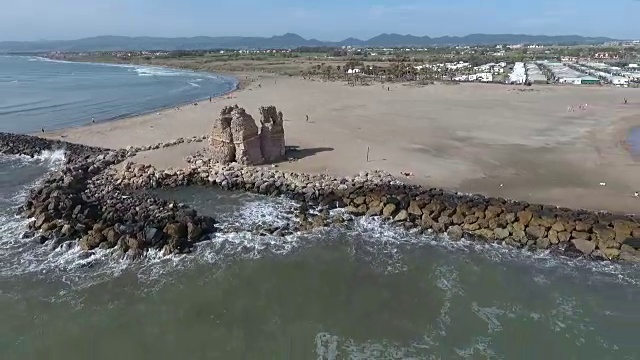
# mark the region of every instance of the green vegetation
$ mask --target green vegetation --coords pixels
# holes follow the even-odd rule
[[[127,63],[164,66],[202,71],[242,73],[270,73],[331,81],[345,81],[352,85],[374,81],[416,81],[422,84],[451,80],[455,77],[474,74],[474,67],[491,63],[508,63],[503,73],[495,73],[494,81],[504,81],[514,62],[540,60],[560,61],[567,58],[597,58],[617,66],[625,66],[640,59],[640,45],[619,45],[538,46],[445,46],[420,49],[397,49],[334,47],[302,47],[291,50],[208,50],[157,52],[111,52],[52,54],[48,56],[70,60]],[[424,66],[429,65],[466,62],[468,67],[452,70],[446,66]],[[357,73],[348,75],[347,71],[357,69]],[[606,55],[609,59],[598,58]]]

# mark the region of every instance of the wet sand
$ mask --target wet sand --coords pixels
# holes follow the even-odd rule
[[[145,145],[208,133],[214,119],[225,105],[239,104],[259,121],[258,106],[274,105],[284,113],[287,145],[297,146],[299,151],[292,153],[299,161],[280,164],[283,170],[349,175],[365,170],[382,169],[397,175],[405,181],[465,192],[471,192],[563,206],[628,213],[640,213],[640,199],[632,195],[640,189],[640,163],[636,163],[628,152],[625,142],[629,128],[640,125],[640,90],[622,88],[541,86],[529,88],[483,84],[437,85],[423,87],[392,85],[389,92],[379,84],[365,87],[351,87],[339,82],[308,81],[298,78],[264,76],[261,79],[230,95],[192,105],[137,117],[48,133],[45,137],[62,138],[68,141],[115,148],[133,145]],[[205,143],[183,145],[139,154],[134,160],[160,167],[179,167],[185,164],[184,157],[205,147]],[[366,161],[367,146],[370,148],[370,160]],[[404,177],[400,172],[410,172],[414,176]],[[621,104],[624,97],[630,100],[628,104]],[[578,107],[588,103],[586,110]]]

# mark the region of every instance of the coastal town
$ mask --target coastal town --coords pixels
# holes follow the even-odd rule
[[[279,61],[293,65],[297,71],[285,71],[281,73],[289,75],[324,76],[328,79],[345,79],[350,76],[359,78],[360,82],[368,80],[389,81],[412,81],[471,82],[514,84],[549,84],[629,86],[640,87],[640,42],[632,41],[585,46],[555,46],[532,44],[481,46],[461,46],[426,48],[363,48],[348,46],[333,48],[234,49],[166,51],[68,52],[55,52],[42,54],[48,58],[61,60],[70,59],[80,60],[99,59],[104,61],[161,64],[177,59],[184,67],[206,63],[255,62],[260,68],[260,62]],[[278,73],[278,68],[270,71]],[[304,67],[305,59],[309,65]],[[264,70],[269,71],[267,65]]]

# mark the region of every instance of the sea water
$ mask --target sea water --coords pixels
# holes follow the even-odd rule
[[[49,130],[78,126],[145,113],[161,108],[179,105],[187,102],[219,95],[232,91],[237,85],[236,80],[222,75],[144,66],[63,62],[34,57],[0,56],[0,131],[8,132],[31,133],[39,131],[43,128]]]
[[[640,346],[637,335],[640,328],[640,270],[639,266],[563,259],[544,253],[535,254],[494,245],[481,245],[466,241],[454,242],[442,237],[412,233],[370,218],[359,218],[346,228],[320,229],[283,238],[253,235],[256,226],[294,221],[295,204],[288,200],[198,187],[156,191],[157,195],[189,204],[203,213],[217,217],[221,231],[211,240],[197,245],[193,254],[164,257],[154,251],[138,262],[123,261],[114,250],[98,250],[86,254],[73,245],[40,244],[22,236],[27,220],[14,216],[30,188],[64,161],[64,152],[55,151],[32,158],[0,155],[0,359],[563,359],[640,359]]]

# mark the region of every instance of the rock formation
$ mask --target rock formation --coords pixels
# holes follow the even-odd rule
[[[262,154],[266,162],[274,162],[282,160],[285,154],[285,142],[283,122],[283,116],[282,112],[278,112],[275,106],[266,106],[259,109],[261,116],[261,126],[260,141]]]
[[[232,112],[238,109],[238,105],[234,106],[226,106],[220,113],[220,117],[214,121],[212,132],[209,141],[212,159],[216,162],[225,164],[235,161],[236,155],[236,150],[233,141],[233,137],[231,127],[232,118],[233,118]]]
[[[261,119],[261,129],[260,133],[253,117],[242,108],[235,105],[225,107],[221,112],[219,118],[214,121],[213,129],[209,141],[211,158],[215,163],[226,164],[233,162],[245,165],[257,165],[275,162],[282,160],[285,154],[285,144],[282,112],[278,112],[274,106],[260,107]]]
[[[258,128],[252,116],[246,113],[244,109],[236,106],[231,113],[231,131],[235,148],[235,161],[240,164],[247,165],[259,165],[264,163],[264,159],[262,155]]]

